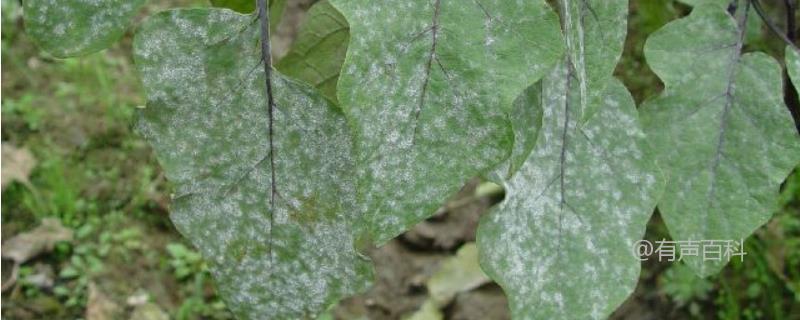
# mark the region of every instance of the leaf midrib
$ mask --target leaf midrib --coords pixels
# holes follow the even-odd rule
[[[580,0],[580,11],[577,23],[574,23],[570,10],[570,0],[562,0],[562,6],[564,21],[565,40],[568,53],[571,57],[571,51],[576,50],[578,59],[574,63],[575,71],[578,72],[579,89],[581,100],[581,112],[586,112],[587,107],[586,102],[588,94],[587,74],[585,64],[585,46],[584,23],[583,16],[584,12],[587,8],[588,4],[585,0]],[[571,40],[571,27],[575,25],[578,37],[577,49]]]
[[[275,106],[272,82],[272,68],[270,40],[269,8],[267,4],[267,0],[257,0],[258,11],[260,24],[260,32],[261,58],[264,69],[265,77],[265,87],[267,98],[268,124],[268,139],[270,166],[270,204],[269,217],[268,246],[269,266],[273,265],[273,253],[272,255],[275,200],[277,193],[274,142],[274,112]]]
[[[414,127],[412,140],[412,144],[415,144],[419,126],[419,118],[426,99],[427,92],[430,80],[432,66],[436,53],[437,39],[439,28],[439,20],[441,5],[441,0],[436,0],[434,4],[434,11],[432,16],[431,37],[431,44],[425,68],[423,82],[421,88],[421,92],[418,103],[414,112]]]
[[[749,2],[747,2],[741,15],[740,19],[737,23],[738,31],[738,36],[735,48],[732,53],[728,68],[726,90],[724,93],[725,99],[719,125],[717,141],[715,152],[711,165],[707,206],[708,210],[712,209],[717,186],[716,185],[716,178],[721,161],[725,140],[725,135],[728,124],[728,119],[733,102],[735,89],[734,85],[737,67],[741,60],[746,31],[746,27],[749,10]],[[708,234],[709,215],[707,213],[704,217],[704,235]],[[729,224],[727,220],[724,221]]]

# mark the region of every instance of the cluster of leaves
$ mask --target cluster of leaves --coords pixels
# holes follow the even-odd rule
[[[177,228],[202,252],[231,310],[243,318],[312,318],[337,300],[368,288],[374,271],[359,249],[385,242],[434,213],[436,208],[469,178],[480,174],[495,179],[506,188],[506,200],[479,224],[478,241],[482,269],[507,292],[515,319],[605,318],[634,290],[641,266],[630,247],[644,235],[645,225],[657,204],[675,240],[743,239],[775,212],[779,185],[800,160],[800,139],[784,102],[780,64],[763,53],[743,51],[752,10],[748,0],[686,1],[695,6],[689,16],[672,22],[653,34],[644,49],[648,64],[665,84],[664,92],[644,102],[639,111],[626,88],[613,76],[626,36],[628,0],[539,0],[407,1],[332,0],[318,3],[290,54],[273,66],[262,45],[267,25],[275,26],[286,1],[271,1],[268,14],[243,14],[220,8],[176,9],[151,15],[137,30],[133,54],[147,94],[148,107],[140,111],[139,131],[151,143],[168,178],[177,186],[171,216]],[[28,32],[49,52],[61,58],[99,50],[120,36],[143,1],[38,0],[24,2]],[[684,260],[695,273],[704,276],[718,272],[725,264],[691,257]],[[787,48],[787,69],[793,80],[800,80],[800,56],[794,46]],[[216,1],[212,4],[253,13],[255,1]]]

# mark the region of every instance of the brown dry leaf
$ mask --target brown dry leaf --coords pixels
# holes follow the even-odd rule
[[[450,303],[459,293],[469,291],[489,282],[489,278],[484,274],[480,267],[478,259],[478,249],[474,242],[463,245],[456,254],[456,255],[445,260],[427,282],[427,286],[430,296],[420,309],[405,320],[440,320],[444,318],[444,314],[441,310]]]
[[[431,298],[440,306],[445,306],[455,297],[457,293],[471,290],[480,286],[490,281],[480,268],[478,257],[478,250],[475,243],[467,243],[460,248],[455,256],[450,258],[443,262],[438,271],[428,280],[427,285]]]
[[[2,169],[0,172],[0,187],[3,191],[11,182],[16,181],[23,183],[28,184],[28,178],[32,170],[36,166],[36,161],[30,151],[24,148],[18,148],[7,143],[2,143]]]
[[[121,314],[121,308],[101,291],[94,283],[90,282],[88,288],[88,297],[85,316],[87,320],[106,320],[119,319]]]
[[[19,234],[8,240],[2,244],[2,258],[13,260],[16,264],[21,264],[42,253],[51,251],[57,242],[64,241],[71,241],[73,238],[73,232],[61,224],[59,220],[51,218],[44,218],[41,225],[30,231]]]

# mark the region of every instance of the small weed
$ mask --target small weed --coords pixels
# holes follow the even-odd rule
[[[682,263],[674,263],[662,276],[660,283],[661,290],[674,301],[677,307],[687,307],[692,316],[697,317],[701,316],[701,308],[699,302],[708,298],[709,294],[713,288],[713,283],[703,278],[698,277],[689,267]]]

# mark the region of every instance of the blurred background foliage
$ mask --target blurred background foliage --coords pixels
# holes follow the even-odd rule
[[[2,276],[4,286],[2,312],[3,319],[227,319],[232,318],[215,292],[213,282],[199,254],[173,228],[168,217],[170,188],[147,145],[132,129],[135,110],[146,102],[131,60],[131,34],[112,48],[86,57],[57,60],[38,50],[26,36],[18,0],[2,0],[2,118],[3,174],[17,172],[16,181],[2,186],[2,235],[4,252],[13,237],[29,232],[29,238],[46,244],[35,256],[20,262],[18,269],[4,253]],[[782,187],[780,206],[773,219],[746,240],[744,262],[734,261],[721,273],[706,280],[697,277],[680,263],[646,261],[636,293],[612,316],[617,319],[800,319],[800,176],[796,171]],[[688,7],[666,0],[632,0],[626,51],[615,74],[624,81],[638,102],[659,92],[663,86],[643,60],[642,49],[647,36],[666,23],[690,12]],[[395,288],[384,284],[398,281],[409,284],[394,290],[372,290],[360,298],[345,300],[324,318],[394,319],[409,315],[421,307],[416,296],[426,296],[415,275],[384,269],[378,262],[379,288]],[[444,247],[441,239],[425,242],[415,241],[426,229],[415,230],[397,240],[402,250],[391,244],[372,256],[381,262],[400,258],[418,261],[419,276],[425,278],[442,260],[454,255],[460,244],[474,239],[474,230],[461,231],[463,241]],[[500,319],[508,316],[502,292],[480,301],[488,304],[484,313],[460,315],[457,297],[444,311],[445,319]],[[762,50],[781,59],[783,44],[762,25],[749,33],[747,50]],[[152,0],[139,18],[173,6],[208,6],[205,0]],[[35,232],[45,219],[56,219],[69,241],[51,241]],[[648,227],[647,239],[653,241],[670,238],[657,213]],[[438,215],[429,222],[445,228],[461,228]],[[381,299],[411,307],[374,309]],[[467,212],[448,218],[463,220]],[[487,283],[482,290],[497,292]],[[302,9],[313,3],[305,0]],[[471,211],[484,212],[485,206]]]

